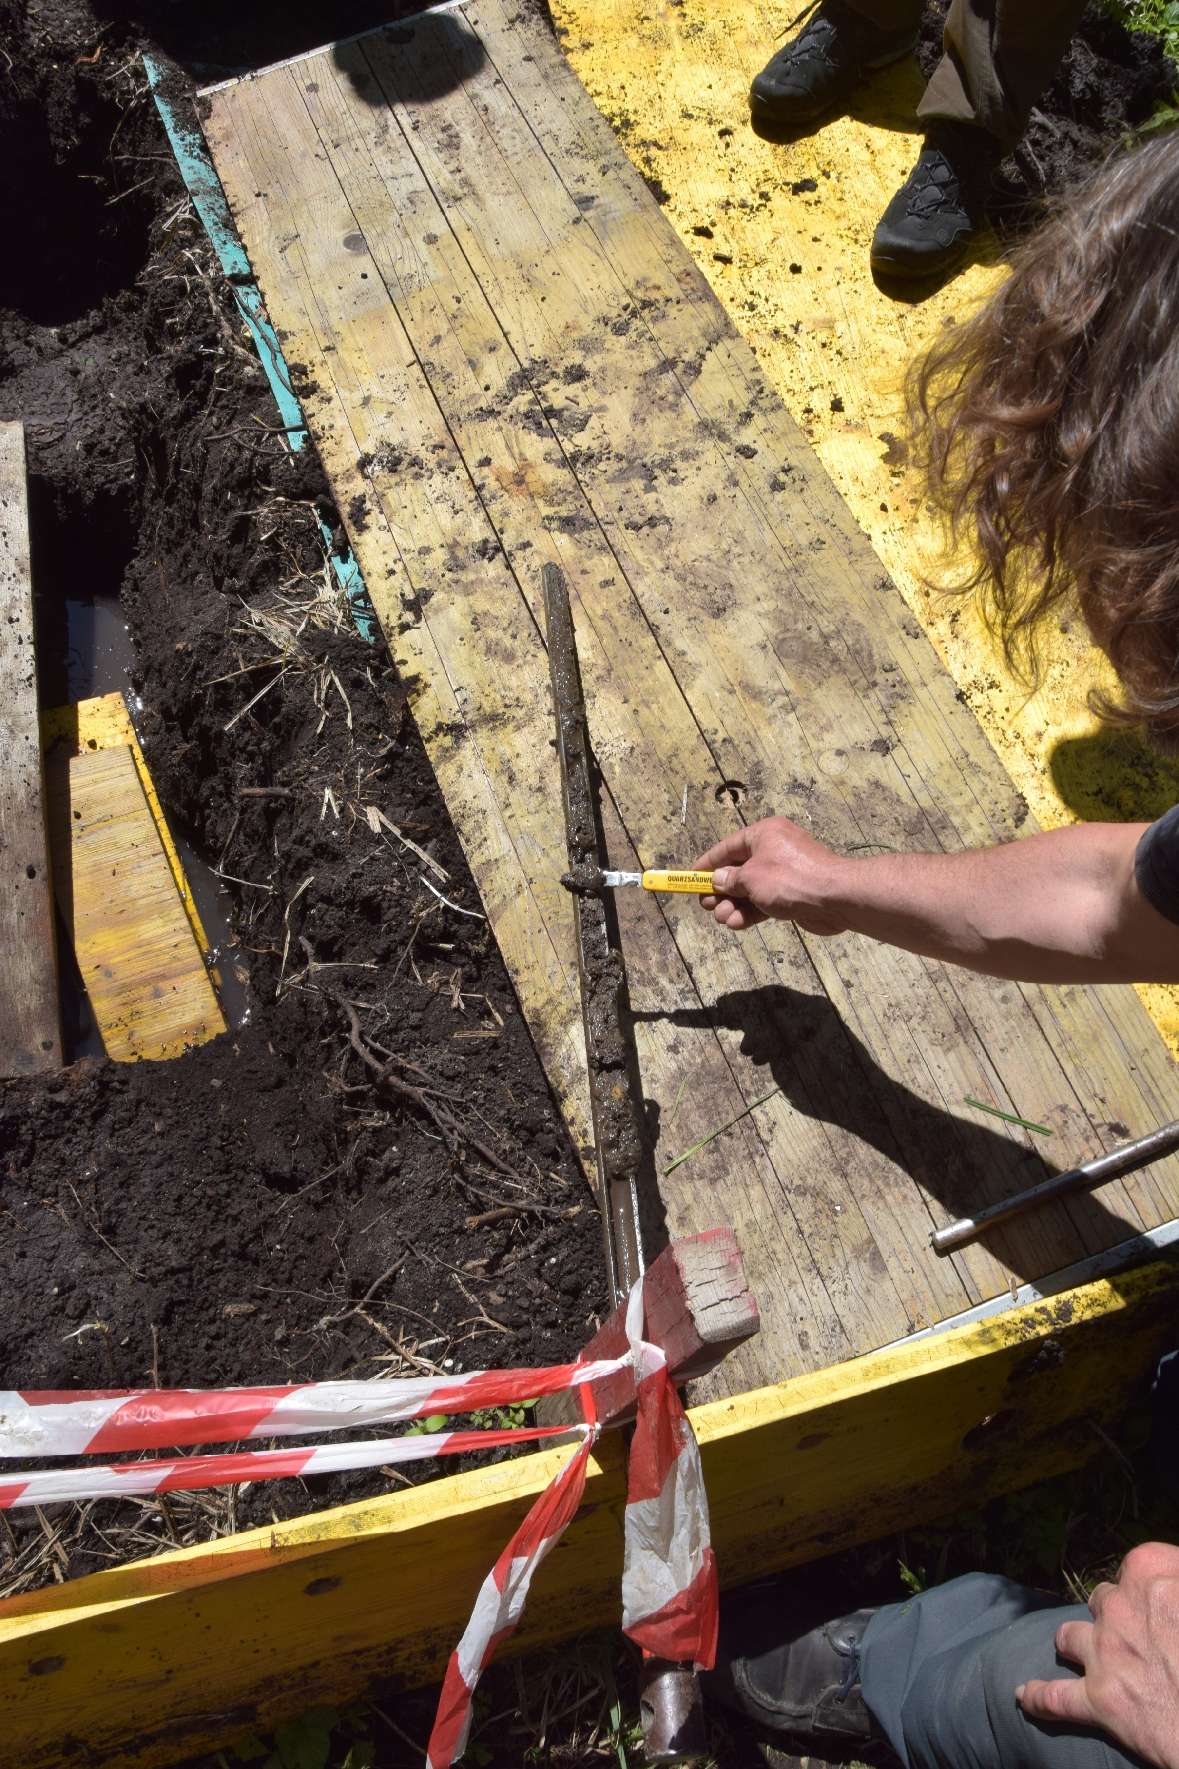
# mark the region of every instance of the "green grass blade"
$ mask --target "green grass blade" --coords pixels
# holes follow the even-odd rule
[[[965,1096],[964,1104],[1009,1123],[1043,1136],[1052,1136],[1053,1130],[1049,1127],[1026,1119],[969,1096]]]
[[[666,1176],[756,1109],[781,1093],[781,1088],[774,1088],[771,1092],[750,1104],[728,1121],[712,1130],[686,1150],[673,1159],[663,1170]]]

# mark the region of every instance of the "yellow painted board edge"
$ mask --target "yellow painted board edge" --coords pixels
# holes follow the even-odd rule
[[[207,957],[211,948],[181,860],[170,831],[149,770],[139,744],[123,694],[118,691],[45,711],[41,721],[43,747],[47,751],[60,742],[71,756],[126,745],[131,749],[135,766],[189,924],[202,954]]]
[[[78,1758],[128,1769],[151,1769],[273,1723],[312,1703],[351,1700],[380,1677],[410,1688],[436,1679],[486,1572],[524,1511],[568,1453],[557,1449],[167,1555],[0,1603],[0,1734],[23,1769],[46,1769]],[[1053,1298],[692,1411],[701,1444],[722,1578],[727,1583],[792,1564],[1074,1468],[1091,1455],[1174,1341],[1179,1264],[1157,1263],[1079,1287]],[[590,1471],[584,1508],[542,1570],[514,1649],[527,1649],[617,1619],[625,1477],[620,1440],[608,1437]]]

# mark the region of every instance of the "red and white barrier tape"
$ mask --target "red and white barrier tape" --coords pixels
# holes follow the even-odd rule
[[[542,1492],[496,1562],[480,1590],[468,1625],[449,1661],[427,1751],[427,1769],[448,1769],[464,1752],[470,1725],[473,1694],[479,1679],[503,1641],[515,1632],[534,1574],[578,1510],[584,1490],[588,1458],[597,1431],[592,1429],[581,1446]]]
[[[176,1447],[354,1428],[521,1403],[602,1379],[630,1362],[629,1357],[527,1369],[458,1373],[451,1376],[357,1381],[328,1381],[297,1385],[202,1389],[0,1391],[0,1457],[90,1455]]]
[[[128,1497],[295,1476],[310,1476],[400,1463],[570,1434],[568,1426],[514,1429],[462,1430],[359,1441],[343,1441],[274,1450],[260,1450],[37,1471],[0,1479],[0,1511],[59,1502]]]
[[[696,1440],[669,1375],[664,1351],[642,1338],[643,1298],[641,1279],[628,1298],[626,1329],[636,1376],[637,1415],[628,1464],[628,1495],[624,1521],[623,1630],[649,1654],[711,1668],[715,1660],[718,1619],[718,1583],[710,1536],[708,1508]],[[449,1662],[427,1756],[427,1769],[449,1769],[465,1749],[475,1686],[501,1643],[515,1630],[534,1573],[577,1512],[584,1488],[587,1462],[598,1428],[591,1423],[586,1441],[539,1497],[485,1581],[464,1635]]]
[[[525,1370],[420,1378],[205,1390],[0,1391],[0,1457],[91,1455],[334,1430],[509,1405],[579,1386],[585,1399],[584,1441],[539,1497],[485,1579],[466,1630],[448,1665],[428,1755],[428,1769],[448,1769],[465,1747],[475,1686],[498,1647],[518,1624],[533,1576],[578,1510],[584,1490],[588,1458],[599,1429],[594,1421],[593,1383],[632,1365],[636,1374],[637,1416],[629,1457],[623,1580],[624,1631],[648,1653],[709,1668],[714,1661],[717,1625],[717,1581],[698,1449],[660,1348],[644,1340],[642,1280],[628,1299],[626,1326],[630,1349],[625,1357]],[[125,1496],[364,1468],[570,1434],[566,1426],[518,1430],[460,1431],[38,1471],[0,1480],[0,1510],[63,1501]]]
[[[628,1300],[626,1327],[636,1371],[637,1415],[629,1452],[627,1505],[624,1513],[623,1632],[650,1655],[710,1670],[715,1660],[718,1620],[718,1579],[711,1543],[708,1506],[697,1442],[669,1373],[664,1351],[642,1338],[643,1308],[641,1284],[635,1286]]]

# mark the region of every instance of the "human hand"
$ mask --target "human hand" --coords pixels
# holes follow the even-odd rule
[[[1014,1691],[1022,1709],[1031,1718],[1101,1728],[1122,1746],[1163,1769],[1179,1769],[1179,1547],[1153,1542],[1133,1549],[1124,1559],[1115,1581],[1098,1584],[1088,1601],[1094,1620],[1064,1622],[1055,1634],[1058,1653],[1084,1667],[1080,1679],[1030,1680]]]
[[[720,925],[739,932],[770,918],[789,919],[811,933],[832,934],[844,931],[848,922],[832,904],[836,878],[843,863],[827,848],[785,817],[771,817],[732,833],[693,862],[694,867],[714,871],[714,891],[700,900]]]

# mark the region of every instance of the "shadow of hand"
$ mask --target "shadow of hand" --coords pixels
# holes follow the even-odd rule
[[[923,1098],[887,1074],[860,1039],[847,1027],[826,995],[809,995],[782,985],[727,993],[710,1006],[661,1014],[636,1014],[637,1019],[665,1019],[683,1028],[732,1030],[741,1034],[740,1055],[766,1070],[797,1112],[840,1129],[872,1146],[957,1217],[1030,1186],[1060,1170],[1011,1136],[960,1117]],[[1023,1276],[1043,1276],[1043,1264],[1017,1223],[988,1237],[991,1248]],[[1106,1212],[1113,1241],[1135,1230]],[[1090,1199],[1089,1208],[1104,1208]]]

